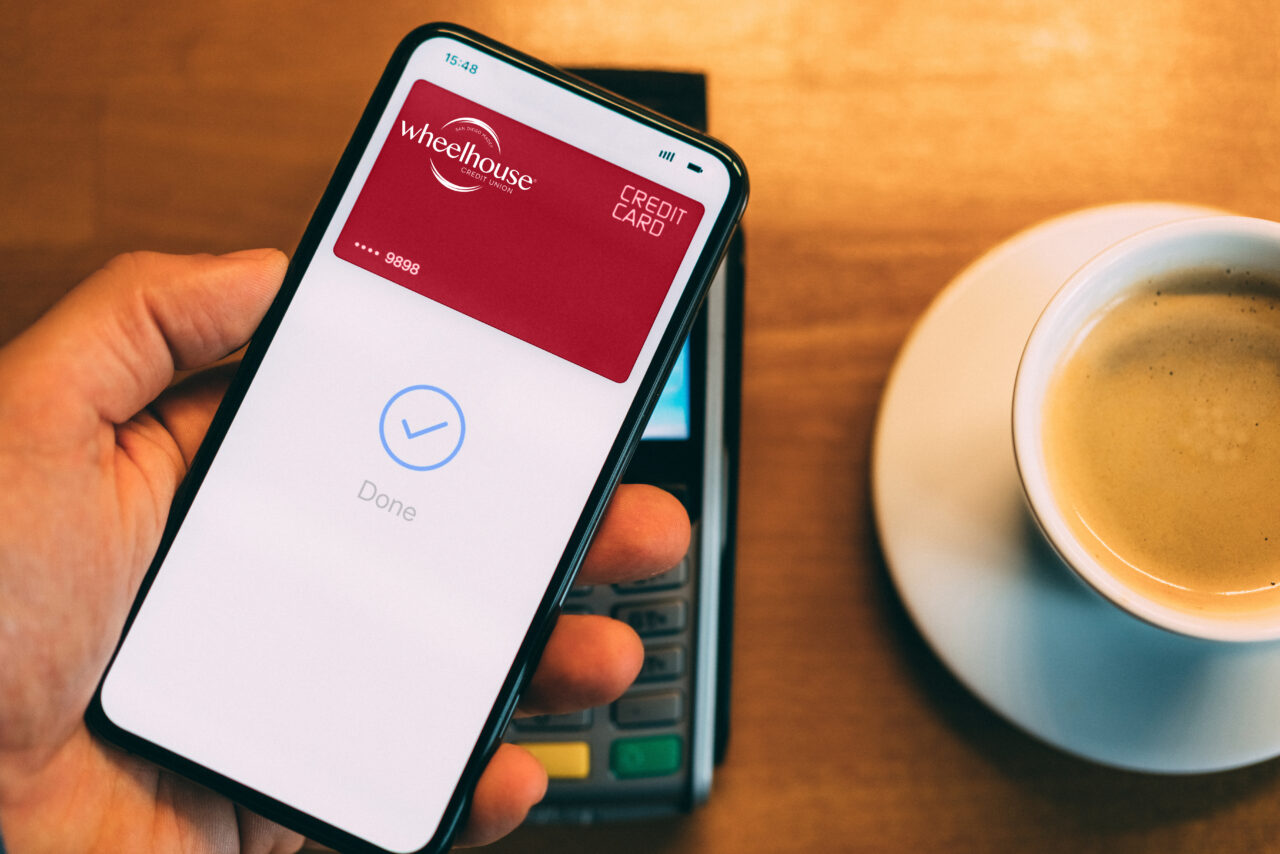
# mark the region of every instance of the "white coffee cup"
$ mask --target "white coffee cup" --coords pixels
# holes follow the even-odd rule
[[[1119,578],[1090,552],[1073,530],[1051,485],[1043,439],[1046,397],[1058,366],[1093,321],[1113,303],[1150,287],[1149,283],[1184,270],[1217,266],[1252,271],[1280,282],[1280,224],[1246,217],[1212,216],[1175,222],[1138,233],[1104,251],[1071,276],[1051,300],[1031,332],[1020,363],[1015,384],[1012,416],[1014,451],[1023,488],[1032,513],[1050,544],[1071,570],[1091,588],[1133,616],[1170,631],[1201,638],[1224,641],[1260,641],[1280,638],[1280,606],[1269,606],[1259,610],[1217,611],[1185,608],[1157,599]]]

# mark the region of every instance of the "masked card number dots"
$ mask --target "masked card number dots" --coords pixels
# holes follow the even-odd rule
[[[361,242],[357,241],[353,244],[359,249],[363,250],[377,257],[382,257],[386,263],[415,276],[419,273],[420,267],[419,263],[393,252],[388,252],[384,254],[370,246]]]

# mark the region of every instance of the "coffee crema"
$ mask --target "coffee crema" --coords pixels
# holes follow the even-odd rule
[[[1223,613],[1255,611],[1280,606],[1280,284],[1242,271],[1213,270],[1184,271],[1106,307],[1090,322],[1054,372],[1044,408],[1044,449],[1051,487],[1075,535],[1108,571],[1135,591],[1180,609]]]

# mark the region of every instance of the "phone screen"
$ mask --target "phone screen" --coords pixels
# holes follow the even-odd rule
[[[113,726],[387,851],[418,851],[435,833],[571,539],[717,220],[736,192],[727,167],[701,148],[463,40],[440,34],[421,42],[408,58],[267,349],[122,642],[100,690],[101,708]]]

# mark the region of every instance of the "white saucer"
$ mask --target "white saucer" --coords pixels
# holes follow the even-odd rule
[[[880,538],[889,569],[905,606],[937,655],[973,692],[1016,725],[1063,750],[1107,765],[1150,772],[1189,773],[1228,769],[1280,755],[1280,643],[1235,645],[1190,639],[1153,628],[1126,615],[1077,582],[1044,543],[1024,507],[1011,447],[1010,408],[1014,378],[1023,345],[1038,315],[1057,287],[1089,258],[1125,236],[1157,224],[1221,211],[1171,204],[1128,204],[1092,209],[1055,219],[1013,237],[964,270],[933,303],[902,348],[881,403],[872,460],[872,487]]]

